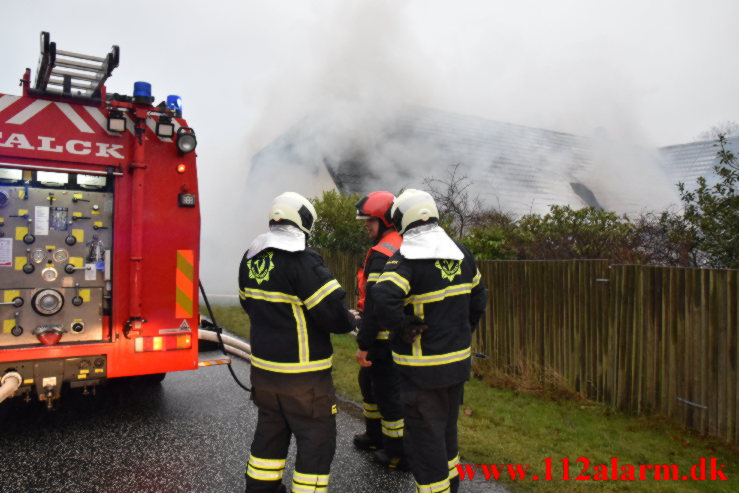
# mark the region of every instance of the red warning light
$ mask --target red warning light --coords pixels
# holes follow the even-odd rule
[[[186,165],[182,163],[177,166],[177,172],[180,173],[184,173],[186,170]]]

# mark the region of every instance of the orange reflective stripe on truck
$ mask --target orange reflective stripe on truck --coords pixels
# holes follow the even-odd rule
[[[194,252],[191,250],[177,250],[176,285],[176,318],[189,318],[193,316],[194,280]]]

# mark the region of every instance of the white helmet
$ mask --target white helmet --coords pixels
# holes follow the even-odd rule
[[[432,219],[439,219],[438,209],[432,196],[427,192],[415,189],[407,189],[394,200],[390,213],[393,222],[398,232],[402,234],[407,230],[410,225],[419,221],[426,222]]]
[[[278,223],[284,220],[292,222],[307,234],[309,234],[317,217],[315,209],[308,199],[297,193],[293,192],[284,192],[273,200],[269,213],[269,219]]]

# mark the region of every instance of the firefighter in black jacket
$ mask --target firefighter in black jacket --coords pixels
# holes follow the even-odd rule
[[[354,436],[354,443],[357,448],[365,450],[374,450],[375,460],[392,469],[407,467],[403,452],[403,424],[398,372],[393,362],[389,342],[389,332],[378,325],[373,300],[365,294],[378,280],[387,260],[399,250],[402,239],[395,229],[390,218],[390,209],[395,198],[392,193],[385,191],[375,191],[364,197],[356,204],[357,218],[365,220],[365,227],[373,243],[357,275],[359,294],[358,307],[362,314],[362,324],[357,337],[358,349],[356,357],[360,367],[358,379],[363,399],[366,433]]]
[[[296,435],[297,457],[293,476],[292,491],[327,492],[330,468],[335,451],[336,431],[335,415],[337,411],[331,372],[333,352],[329,332],[346,333],[356,328],[357,318],[344,305],[345,292],[325,266],[320,255],[306,247],[306,238],[317,215],[311,203],[298,193],[288,192],[275,198],[270,210],[270,231],[257,237],[244,255],[239,272],[240,301],[251,322],[251,379],[254,400],[258,408],[258,419],[246,471],[246,492],[286,492],[282,480],[291,434]]]
[[[410,189],[402,193],[393,204],[391,216],[403,240],[400,251],[387,261],[383,274],[370,292],[370,297],[383,309],[376,312],[382,326],[390,329],[392,334],[392,356],[400,371],[405,424],[404,441],[419,493],[445,493],[458,491],[459,481],[456,466],[459,462],[457,438],[457,422],[464,384],[471,372],[471,334],[484,312],[486,301],[486,290],[480,282],[480,275],[472,255],[465,247],[451,239],[438,224],[438,211],[432,197],[426,192]]]

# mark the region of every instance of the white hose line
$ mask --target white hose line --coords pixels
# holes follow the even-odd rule
[[[239,357],[246,360],[246,361],[250,361],[251,356],[250,354],[243,351],[232,346],[225,344],[224,345],[224,349],[229,353]]]
[[[226,349],[231,348],[239,353],[232,353],[245,359],[250,360],[251,352],[251,348],[249,344],[244,341],[238,339],[224,334],[220,334]],[[218,334],[212,331],[202,329],[198,331],[199,339],[205,340],[218,343]]]
[[[17,372],[7,372],[0,380],[0,403],[8,397],[14,394],[22,382],[22,376]]]

